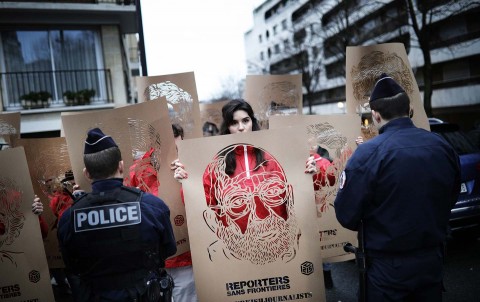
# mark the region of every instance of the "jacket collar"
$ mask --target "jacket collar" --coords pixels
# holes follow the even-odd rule
[[[386,132],[394,131],[402,128],[406,128],[415,127],[411,119],[407,117],[400,117],[402,118],[398,118],[391,120],[386,124],[379,129],[379,134]]]

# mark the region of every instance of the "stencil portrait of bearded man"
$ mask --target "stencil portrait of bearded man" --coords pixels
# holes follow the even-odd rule
[[[180,124],[186,133],[193,132],[194,125],[193,106],[193,99],[190,93],[184,90],[171,81],[167,81],[149,85],[144,92],[144,96],[146,100],[153,100],[165,97],[168,103],[170,119],[172,123]]]
[[[162,145],[160,135],[153,125],[149,124],[142,120],[130,118],[128,120],[130,140],[132,147],[132,156],[134,160],[134,164],[130,168],[130,174],[128,177],[134,177],[134,179],[129,179],[125,181],[125,183],[134,185],[144,191],[157,195],[160,184],[159,178],[157,176],[160,170],[161,164],[161,147]],[[154,192],[151,190],[155,188]]]
[[[246,75],[245,84],[244,99],[251,105],[260,124],[261,129],[269,129],[269,120],[271,116],[288,116],[301,114],[303,109],[302,84],[302,74],[289,74],[287,75]]]
[[[260,123],[262,129],[268,129],[268,120],[271,115],[286,115],[297,114],[298,98],[298,87],[293,83],[286,81],[278,82],[271,83],[263,87],[259,96],[259,101],[258,110],[255,111]]]
[[[347,58],[346,63],[347,76],[346,92],[347,102],[347,113],[369,112],[368,103],[371,91],[379,77],[384,73],[395,80],[405,91],[409,95],[412,116],[412,120],[416,126],[429,130],[428,120],[423,105],[415,78],[413,74],[405,48],[402,43],[387,43],[375,45],[347,47]],[[376,128],[371,126],[369,130],[374,131],[367,136],[372,136],[376,135]]]
[[[293,206],[294,202],[293,191],[279,162],[268,152],[252,145],[236,144],[231,145],[220,151],[208,165],[203,176],[203,182],[207,204],[210,209],[204,211],[204,218],[209,227],[216,235],[219,240],[209,246],[209,256],[212,261],[221,253],[231,260],[246,260],[252,263],[261,265],[279,260],[287,263],[295,257],[298,246],[299,232]],[[264,162],[256,166],[254,157],[247,160],[247,156],[256,152],[263,153]],[[226,172],[229,161],[234,160],[238,154],[240,157],[234,171]]]
[[[17,136],[18,132],[16,128],[6,121],[0,118],[0,150],[3,150],[10,147],[11,141],[12,136]]]
[[[353,152],[351,148],[348,145],[347,137],[335,129],[332,125],[327,122],[323,123],[319,123],[307,126],[307,132],[309,137],[310,147],[316,151],[319,146],[329,151],[332,161],[331,165],[328,165],[325,171],[319,171],[322,175],[315,180],[314,187],[318,188],[315,192],[315,201],[317,208],[317,216],[320,217],[329,210],[333,210],[333,204],[337,191],[337,182],[344,168],[349,157]]]
[[[16,254],[20,254],[22,252],[11,251],[9,248],[19,236],[24,226],[25,217],[21,211],[22,193],[11,179],[3,177],[0,177],[0,262],[4,262],[4,260],[9,260],[11,263],[16,265],[15,256]]]

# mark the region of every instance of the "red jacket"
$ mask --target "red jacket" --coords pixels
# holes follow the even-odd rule
[[[57,218],[57,222],[60,219],[63,214],[68,208],[72,206],[73,202],[72,198],[66,193],[62,191],[55,191],[53,196],[50,196],[50,201],[49,206]]]
[[[318,173],[313,176],[314,191],[317,191],[321,189],[321,187],[325,187],[327,184],[327,179],[329,187],[335,185],[335,172],[336,170],[334,165],[327,159],[322,157],[316,153],[313,154],[318,169]]]
[[[157,178],[157,172],[151,164],[151,156],[154,150],[152,147],[148,152],[144,154],[142,158],[138,160],[136,160],[129,170],[129,182],[124,185],[130,186],[137,187],[143,191],[151,193],[153,195],[158,196],[158,189],[160,185],[159,181]]]
[[[49,228],[47,223],[44,218],[40,215],[39,217],[38,215],[42,238],[44,239],[48,236],[48,232]]]
[[[236,167],[233,175],[227,175],[224,171],[223,157],[217,157],[213,162],[209,164],[203,176],[204,189],[207,203],[210,208],[215,211],[218,219],[226,226],[233,222],[244,233],[253,214],[261,220],[271,215],[275,215],[286,220],[288,215],[286,202],[292,194],[292,189],[286,182],[285,174],[277,161],[268,153],[264,151],[264,162],[257,168],[256,160],[253,146],[238,145],[232,151],[235,155]]]

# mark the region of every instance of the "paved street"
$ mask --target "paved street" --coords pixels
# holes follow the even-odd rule
[[[472,231],[455,234],[453,238],[448,242],[446,266],[445,286],[447,291],[444,295],[443,302],[480,302],[480,227]],[[327,302],[357,302],[356,293],[358,286],[358,277],[356,264],[352,261],[333,264],[332,273],[334,284],[334,288],[326,291]],[[56,292],[56,302],[73,302],[70,296]],[[201,301],[204,302],[218,302],[216,301]]]
[[[444,293],[443,302],[480,302],[480,229],[476,229],[472,231],[459,233],[454,235],[453,239],[448,241],[445,280],[446,293]],[[335,288],[327,291],[327,302],[356,302],[356,292],[358,288],[358,271],[355,263],[352,261],[349,262],[337,263],[333,265],[332,274]]]

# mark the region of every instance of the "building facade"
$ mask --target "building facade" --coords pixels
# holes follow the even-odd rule
[[[304,112],[316,114],[344,113],[345,91],[345,55],[347,46],[367,45],[392,42],[400,42],[404,44],[422,96],[424,87],[423,69],[425,65],[420,44],[407,9],[407,0],[379,1],[355,0],[349,1],[327,0],[266,0],[253,11],[254,27],[244,34],[248,72],[252,74],[274,74],[303,73],[304,97]],[[478,18],[480,6],[469,1],[453,1],[456,7],[452,7],[452,1],[434,1],[433,8],[423,6],[424,1],[413,1],[417,19],[421,20],[421,13],[426,12],[429,21],[423,29],[429,32],[429,42],[433,83],[432,110],[433,115],[454,122],[460,122],[468,115],[472,124],[480,115],[480,22]]]
[[[133,102],[132,76],[139,75],[139,63],[136,34],[138,29],[135,1],[125,0],[102,0],[12,1],[0,1],[0,93],[0,111],[7,112],[21,111],[21,132],[24,137],[47,136],[58,134],[61,129],[61,112],[107,109]]]

